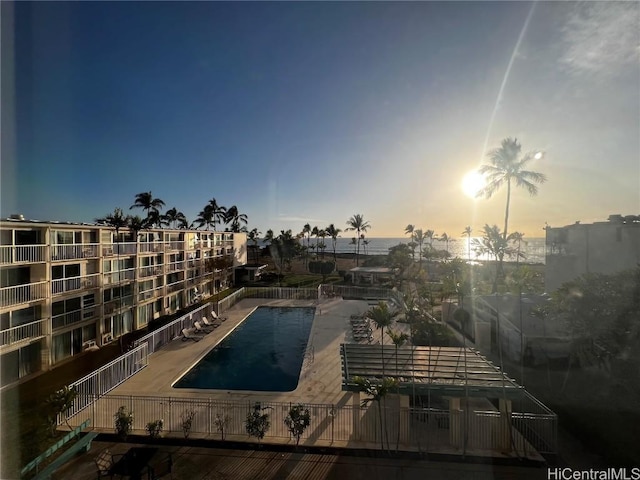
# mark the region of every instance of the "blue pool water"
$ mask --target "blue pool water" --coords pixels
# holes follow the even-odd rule
[[[258,307],[228,336],[219,344],[202,358],[195,366],[173,385],[176,388],[189,388],[288,392],[296,389],[314,316],[315,307]]]

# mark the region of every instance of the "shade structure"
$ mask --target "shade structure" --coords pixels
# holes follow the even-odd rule
[[[360,391],[353,378],[358,377],[368,379],[373,383],[386,376],[398,380],[400,393],[408,394],[414,390],[418,395],[428,392],[460,397],[464,396],[475,397],[496,398],[506,396],[510,398],[519,398],[525,390],[478,352],[472,348],[407,346],[397,348],[393,345],[384,345],[341,344],[342,376],[342,390]]]

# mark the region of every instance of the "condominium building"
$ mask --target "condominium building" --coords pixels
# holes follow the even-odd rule
[[[57,365],[89,348],[95,349],[114,341],[126,333],[146,327],[151,320],[173,313],[230,287],[233,280],[233,267],[246,264],[246,234],[241,233],[163,229],[150,229],[135,233],[124,228],[117,233],[113,228],[103,225],[31,221],[20,218],[11,218],[0,222],[0,359],[2,387]]]
[[[608,221],[589,224],[577,223],[558,228],[546,227],[546,252],[545,287],[548,292],[555,290],[563,284],[587,273],[598,273],[611,274],[640,266],[640,216],[632,215],[627,216],[615,215],[610,215]]]

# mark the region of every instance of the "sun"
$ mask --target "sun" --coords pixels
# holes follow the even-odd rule
[[[465,175],[462,181],[461,187],[465,195],[471,198],[476,198],[477,193],[486,185],[486,181],[485,177],[476,170],[472,170]]]

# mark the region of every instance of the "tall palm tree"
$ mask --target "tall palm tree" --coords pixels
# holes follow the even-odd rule
[[[521,251],[521,246],[523,242],[526,246],[528,244],[524,239],[524,234],[520,232],[513,232],[507,237],[511,241],[517,243],[516,254],[516,265],[518,268],[519,264],[520,258],[525,256]]]
[[[211,198],[204,209],[209,211],[211,216],[214,232],[216,231],[216,224],[226,223],[227,215],[227,208],[218,204],[215,198]]]
[[[504,225],[502,234],[505,241],[507,239],[511,190],[513,183],[517,187],[525,188],[532,197],[538,194],[537,184],[543,184],[547,178],[544,174],[525,169],[532,160],[539,158],[537,154],[530,152],[521,157],[521,146],[517,140],[509,137],[503,140],[500,147],[490,151],[488,155],[491,163],[480,167],[479,172],[487,177],[487,185],[479,191],[476,196],[490,198],[506,183],[507,189]],[[502,255],[499,259],[500,271],[502,272]]]
[[[369,245],[370,241],[366,239],[365,238],[364,234],[361,235],[363,246],[364,254],[366,257],[367,253],[367,246]]]
[[[151,191],[147,192],[143,192],[136,194],[134,204],[130,206],[130,210],[134,208],[142,208],[142,209],[148,219],[150,215],[154,210],[157,214],[165,205],[165,202],[158,198],[154,198]]]
[[[387,302],[380,301],[377,305],[368,310],[365,314],[366,317],[373,321],[377,329],[381,329],[381,352],[382,370],[383,376],[385,375],[384,354],[384,329],[390,326],[396,313],[390,311]]]
[[[358,261],[360,241],[360,236],[362,232],[366,232],[371,226],[368,221],[365,221],[363,215],[359,214],[355,214],[346,222],[348,226],[345,231],[357,231],[356,267],[359,263]]]
[[[145,220],[148,226],[153,227],[161,228],[169,225],[169,222],[164,215],[160,214],[160,212],[156,209],[151,209],[148,213],[146,220]]]
[[[505,239],[501,233],[499,227],[496,225],[490,226],[486,223],[483,229],[484,233],[483,237],[479,240],[474,238],[472,242],[477,253],[482,254],[489,255],[494,258],[496,265],[496,269],[493,282],[493,288],[492,293],[496,293],[498,280],[500,271],[498,259],[502,258],[506,255],[511,256],[515,254],[515,250],[509,246],[508,240]]]
[[[471,246],[471,236],[472,230],[470,226],[467,226],[462,233],[463,235],[467,235],[468,255],[467,261],[471,260],[470,256]]]
[[[305,263],[309,262],[308,261],[308,255],[310,244],[309,246],[310,241],[311,231],[312,231],[311,227],[309,223],[308,223],[303,226],[303,231],[302,229],[303,238],[306,234],[307,246],[307,248],[305,254]]]
[[[246,214],[239,213],[237,206],[233,205],[226,211],[225,220],[225,224],[231,223],[231,231],[237,233],[242,231],[246,231],[246,224],[248,223],[248,218]],[[243,223],[245,226],[241,226]]]
[[[366,406],[371,402],[375,402],[378,406],[379,419],[381,442],[381,447],[384,451],[383,419],[382,414],[382,403],[385,398],[397,385],[397,381],[396,379],[384,377],[377,381],[380,383],[373,383],[367,378],[355,376],[353,380],[360,389],[363,392],[371,397],[363,400],[361,403],[362,408]],[[389,443],[387,437],[387,447]]]
[[[258,261],[258,244],[259,238],[262,233],[257,228],[253,228],[247,235],[247,240],[251,241],[254,245],[255,262],[257,265]]]
[[[334,224],[330,224],[325,230],[328,236],[332,237],[332,242],[334,259],[334,263],[337,267],[337,258],[336,253],[337,239],[342,231],[341,229],[335,227]]]
[[[449,255],[449,243],[451,239],[445,231],[440,237],[440,241],[444,241],[445,243],[445,248],[446,256],[448,259]]]
[[[424,242],[426,238],[422,229],[414,229],[412,234],[412,238],[414,242],[418,245],[419,253],[419,271],[423,270],[422,269],[422,249]]]
[[[398,359],[398,348],[402,346],[406,343],[410,336],[403,332],[388,330],[388,334],[392,341],[395,346],[395,368],[396,374],[399,378]],[[400,434],[400,420],[399,422],[397,434],[396,450],[397,452],[399,448]],[[399,394],[399,385],[398,387],[398,396]],[[401,411],[399,411],[399,415],[401,415]]]
[[[324,239],[326,238],[327,234],[326,230],[324,229],[319,229],[317,235],[318,237],[322,239],[318,245],[317,243],[317,248],[322,249],[322,253],[321,257],[323,261],[324,259],[324,253],[326,246]]]
[[[168,210],[167,210],[163,217],[170,227],[177,228],[179,224],[184,223],[182,222],[187,220],[183,213],[179,211],[174,207]]]
[[[405,233],[409,235],[409,240],[410,240],[408,244],[409,246],[412,250],[412,258],[415,262],[415,248],[416,244],[413,240],[413,233],[416,227],[412,224],[408,224],[405,228]]]
[[[96,223],[104,224],[114,229],[116,234],[115,238],[116,242],[116,259],[118,271],[118,312],[120,312],[122,306],[121,283],[121,276],[119,260],[120,254],[120,230],[128,227],[129,223],[129,217],[124,215],[121,208],[115,208],[113,213],[108,214],[104,217],[95,219]],[[122,344],[121,349],[122,351]]]
[[[215,228],[213,210],[207,204],[198,214],[196,218],[193,223],[199,228],[206,225],[206,230],[209,230],[210,225],[214,225],[214,230]]]
[[[316,246],[312,247],[316,252],[318,251],[319,233],[320,231],[318,227],[316,226],[314,226],[311,231],[311,235],[315,237],[316,239],[315,245]]]

